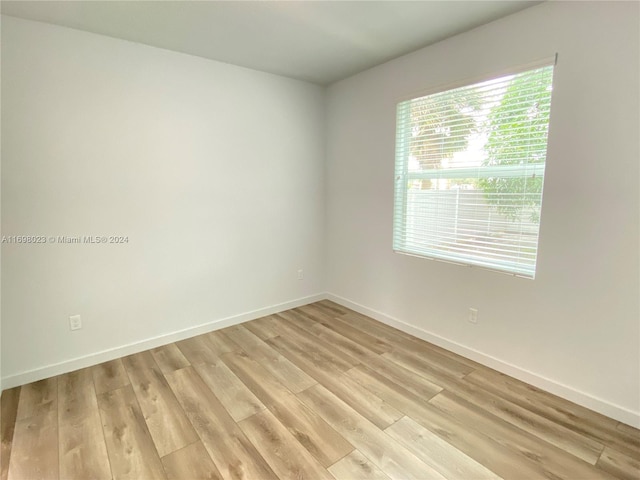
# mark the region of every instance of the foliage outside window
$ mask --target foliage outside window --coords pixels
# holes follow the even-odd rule
[[[394,251],[465,264],[481,266],[531,278],[535,276],[551,102],[553,65],[535,69],[401,102],[397,108],[397,123],[394,222]]]

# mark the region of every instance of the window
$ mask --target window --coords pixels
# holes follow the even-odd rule
[[[553,65],[548,64],[539,68],[401,102],[397,107],[397,125],[393,241],[393,251],[469,265],[480,266],[530,278],[535,276],[552,89]]]

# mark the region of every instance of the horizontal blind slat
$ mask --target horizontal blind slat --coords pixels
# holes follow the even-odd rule
[[[536,260],[552,88],[553,65],[398,103],[397,116],[393,239],[394,251],[454,262],[481,266],[528,277],[534,277]]]

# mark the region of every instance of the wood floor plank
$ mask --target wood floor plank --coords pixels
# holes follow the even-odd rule
[[[591,464],[595,465],[603,448],[603,444],[561,425],[555,423],[546,418],[510,402],[500,397],[476,388],[469,388],[465,385],[454,392],[466,398],[473,398],[475,404],[479,407],[509,423]]]
[[[378,354],[390,351],[392,347],[390,343],[377,338],[366,333],[346,323],[322,314],[322,312],[319,314],[310,308],[310,306],[299,307],[299,310],[310,316],[330,329],[349,339]]]
[[[215,331],[203,335],[203,336],[210,346],[215,355],[219,356],[225,353],[236,352],[241,350],[241,347],[237,344],[225,333],[227,329]]]
[[[163,373],[169,373],[176,370],[187,367],[191,364],[182,353],[175,343],[171,343],[151,350],[154,359]]]
[[[329,472],[334,476],[336,480],[390,480],[388,476],[367,459],[360,451],[354,449],[354,451],[328,468]]]
[[[150,350],[126,356],[122,358],[122,362],[129,377],[131,383],[131,372],[135,372],[136,370],[159,369]]]
[[[516,450],[534,462],[541,471],[547,472],[547,477],[571,480],[575,478],[605,479],[613,477],[561,449],[542,441],[522,430],[490,414],[466,400],[444,390],[429,401],[430,404],[478,430],[488,434],[502,445]]]
[[[208,387],[210,388],[236,422],[240,421],[265,409],[266,408],[262,403],[233,372],[229,369],[225,363],[219,359],[213,364],[209,363],[193,366]]]
[[[378,321],[330,301],[324,300],[306,306],[331,317],[345,321],[356,318],[356,325],[360,325],[366,333],[371,325],[378,331],[382,333],[382,338],[387,339],[401,337],[400,345],[407,341],[415,345],[419,350],[426,349],[449,358],[455,362],[464,364],[472,370],[482,367],[479,363],[461,356],[436,345],[416,337],[384,323]],[[343,312],[338,315],[337,312]]]
[[[112,361],[107,362],[91,367],[95,386],[96,394],[99,395],[106,392],[124,387],[130,384],[129,379],[121,359],[117,359]]]
[[[193,365],[210,362],[215,362],[217,357],[210,342],[209,343],[203,335],[199,335],[191,338],[176,342],[176,344],[180,351],[192,366]]]
[[[442,390],[442,387],[431,381],[399,365],[395,362],[389,361],[353,340],[340,334],[336,331],[329,328],[324,324],[316,323],[308,327],[322,340],[332,345],[334,349],[340,350],[344,353],[351,356],[362,363],[368,365],[384,375],[395,381],[400,381],[406,388],[420,396],[430,398]],[[291,311],[295,312],[305,309],[304,307]],[[431,345],[423,341],[424,345],[430,346]],[[391,350],[390,346],[387,350]]]
[[[58,435],[57,410],[48,409],[44,413],[37,415],[32,415],[16,421],[11,457],[9,465],[8,480],[55,480],[59,478],[58,454]]]
[[[278,322],[274,325],[277,331],[280,331],[278,327],[282,320],[284,319],[293,323],[311,332],[313,331],[313,327],[320,324],[317,319],[313,318],[306,313],[300,308],[297,308],[277,313],[273,316],[278,319]]]
[[[303,352],[305,357],[315,365],[332,372],[344,372],[361,362],[344,354],[340,351],[325,343],[319,339],[300,334],[295,327],[286,324],[283,320],[280,324],[283,332],[283,335],[264,341],[278,351],[281,351],[273,345],[280,343],[290,346],[295,351]],[[341,355],[333,355],[336,351]]]
[[[397,383],[402,384],[405,388],[419,396],[428,399],[441,391],[442,387],[407,369],[361,346],[352,340],[347,338],[328,328],[325,325],[317,323],[311,327],[315,334],[326,343],[330,343],[335,348],[376,370],[379,373],[386,376]]]
[[[610,447],[605,447],[601,456],[597,463],[597,467],[609,473],[622,480],[636,480],[640,479],[640,457],[632,458],[619,452],[618,452]]]
[[[21,387],[15,387],[2,392],[0,402],[0,480],[6,480],[7,478],[12,448],[19,401],[20,395]]]
[[[334,364],[338,370],[345,371],[360,363],[360,361],[351,355],[344,353],[339,349],[317,337],[312,331],[300,326],[299,318],[303,317],[300,315],[296,315],[291,319],[287,319],[277,314],[275,324],[281,333],[281,337],[305,347],[309,353],[313,353],[322,357],[322,361]]]
[[[361,363],[367,361],[371,358],[378,358],[379,355],[348,338],[343,336],[321,323],[316,322],[308,328],[316,337],[331,345],[345,354],[350,356]]]
[[[404,349],[395,346],[391,351],[384,354],[386,358],[401,356],[407,362],[414,359],[418,360],[424,365],[428,365],[430,371],[436,376],[447,378],[453,381],[461,379],[471,373],[471,369],[451,366],[446,365],[447,361],[443,356],[436,361],[434,352],[421,352],[418,350]]]
[[[309,317],[321,322],[327,320],[333,320],[341,318],[345,313],[337,313],[325,307],[318,302],[314,302],[297,308],[296,311],[301,311],[308,315]]]
[[[594,440],[602,444],[608,445],[631,457],[640,456],[640,438],[617,428],[618,422],[602,415],[543,391],[525,383],[497,372],[487,369],[482,369],[474,372],[465,378],[465,382],[474,384],[496,395],[522,407],[561,426]]]
[[[351,310],[330,300],[324,299],[314,303],[319,307],[334,315],[343,315],[350,312]]]
[[[236,326],[225,329],[225,334],[235,342],[250,356],[258,362],[292,392],[296,393],[303,390],[317,383],[314,380],[284,357],[274,350],[268,345],[242,326]]]
[[[123,361],[129,375],[134,392],[139,405],[159,456],[162,457],[197,441],[198,437],[189,420],[183,411],[173,392],[149,351],[132,356],[126,357]]]
[[[57,377],[52,377],[22,386],[20,396],[17,414],[17,420],[19,420],[52,412],[57,412]]]
[[[456,377],[443,373],[439,368],[434,368],[429,359],[422,358],[410,352],[400,352],[393,350],[383,356],[439,384],[447,390],[465,398],[473,398],[476,405],[483,408],[488,412],[558,447],[567,451],[593,465],[595,464],[603,448],[603,444],[563,426],[494,394]]]
[[[272,315],[264,317],[248,322],[247,322],[242,325],[263,341],[274,337],[280,335],[276,328],[274,328],[274,319]]]
[[[93,380],[91,369],[87,368],[62,375],[58,377],[58,418],[59,440],[59,465],[61,478],[82,480],[89,479],[111,479],[112,475]]]
[[[381,357],[417,374],[431,382],[440,386],[451,390],[460,388],[462,384],[462,378],[450,375],[448,372],[442,370],[427,359],[421,357],[410,352],[393,349],[392,351],[384,353]]]
[[[494,386],[501,395],[511,395],[531,404],[539,403],[546,407],[557,410],[561,416],[578,419],[603,431],[616,431],[619,422],[591,410],[568,401],[511,377],[487,368],[481,368],[468,376],[468,381],[474,381],[483,386]]]
[[[486,479],[499,480],[499,476],[454,447],[427,429],[423,427],[408,417],[404,417],[385,430],[388,435],[404,446],[419,458],[449,479]]]
[[[226,354],[221,358],[229,367],[295,437],[323,466],[327,467],[353,450],[353,446],[340,435],[319,416],[305,405],[254,360],[242,352],[233,354]]]
[[[368,362],[368,366],[381,375],[396,383],[401,384],[405,389],[423,399],[428,400],[441,391],[442,387],[418,374],[399,365],[381,356],[373,361]]]
[[[122,388],[108,391],[98,395],[98,403],[111,467],[114,480],[134,480],[146,478],[165,479],[164,471],[150,434],[132,388],[129,384],[128,386]]]
[[[387,340],[391,340],[395,347],[410,351],[434,355],[432,360],[436,363],[451,368],[452,373],[456,376],[464,376],[465,372],[468,373],[482,366],[478,363],[430,343],[390,326],[361,314],[350,310],[348,313],[338,318],[344,322],[348,322],[357,328],[379,338]]]
[[[379,341],[387,343],[401,349],[416,352],[422,355],[431,355],[431,361],[437,364],[446,364],[457,377],[462,377],[480,366],[477,362],[465,358],[394,328],[352,311],[347,311],[347,314],[335,317],[333,319],[349,324],[358,331],[368,334]],[[292,311],[302,310],[318,312],[323,310],[321,301]],[[311,328],[314,332],[318,329],[317,325]]]
[[[505,478],[515,478],[538,479],[547,478],[546,473],[519,452],[509,447],[505,447],[484,433],[476,431],[468,425],[461,423],[458,419],[435,408],[423,399],[416,396],[401,386],[365,366],[361,365],[347,372],[357,381],[396,408],[406,414],[415,421],[501,477]]]
[[[639,429],[623,423],[619,422],[617,426],[616,425],[616,429],[633,438],[635,438],[640,439],[640,431]]]
[[[161,460],[168,480],[222,480],[222,477],[202,443],[199,441],[174,452],[162,458]]]
[[[445,479],[441,474],[420,460],[413,454],[393,440],[381,430],[356,412],[321,385],[317,385],[298,394],[299,398],[303,400],[308,406],[320,415],[373,463],[392,479]]]
[[[353,327],[347,323],[337,320],[333,320],[330,322],[322,322],[326,327],[353,341],[378,354],[384,353],[391,350],[391,344],[368,334],[358,329]]]
[[[168,374],[167,379],[189,419],[198,433],[202,442],[223,479],[234,480],[275,479],[277,478],[271,469],[244,434],[217,398],[192,367],[188,367]]]
[[[379,428],[384,429],[403,416],[403,414],[367,390],[363,388],[356,382],[328,362],[323,362],[323,356],[318,352],[314,355],[309,353],[314,351],[310,345],[304,345],[299,347],[287,338],[283,337],[277,337],[266,341],[273,347],[329,390],[363,416],[373,423]]]
[[[276,474],[279,479],[313,480],[317,479],[333,480],[332,476],[327,471],[267,409],[243,420],[239,424],[245,434],[254,445]]]

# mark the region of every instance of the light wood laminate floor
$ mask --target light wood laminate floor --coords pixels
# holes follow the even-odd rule
[[[328,301],[323,301],[74,372],[5,391],[1,397],[1,480],[46,479],[315,479],[591,479],[640,479],[640,435],[638,430],[571,403]]]

